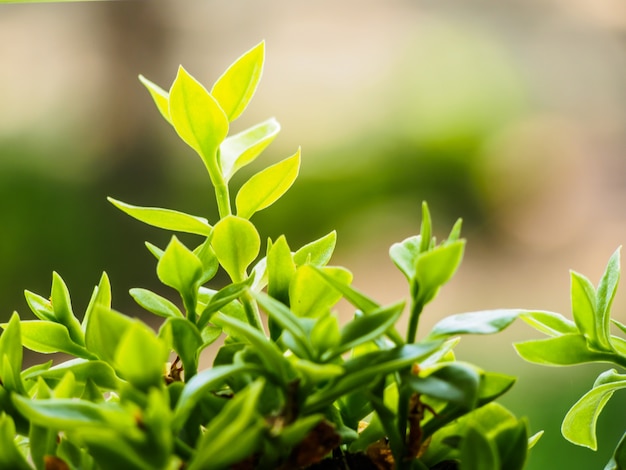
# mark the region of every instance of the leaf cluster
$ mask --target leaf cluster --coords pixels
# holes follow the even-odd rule
[[[409,299],[383,306],[352,286],[352,272],[330,262],[336,243],[335,231],[294,250],[283,235],[264,244],[251,218],[283,196],[299,175],[300,151],[250,176],[238,189],[232,186],[232,176],[253,162],[276,136],[281,126],[273,118],[229,136],[230,124],[240,116],[256,91],[264,66],[264,42],[240,56],[208,90],[181,67],[168,91],[140,76],[164,119],[203,162],[214,190],[220,218],[214,221],[172,209],[137,206],[110,198],[113,205],[139,221],[158,228],[197,235],[198,243],[189,247],[174,234],[165,248],[146,244],[156,260],[156,276],[174,294],[172,299],[140,287],[129,292],[140,307],[162,319],[158,331],[112,308],[110,279],[103,274],[83,315],[75,315],[67,286],[55,272],[49,298],[26,291],[27,303],[38,320],[24,320],[14,313],[0,337],[0,468],[97,470],[305,468],[329,457],[346,461],[348,455],[363,453],[377,468],[490,470],[523,468],[530,442],[527,424],[493,401],[512,387],[515,379],[455,359],[454,350],[460,334],[489,334],[503,330],[521,314],[526,320],[557,319],[548,313],[511,310],[463,313],[446,318],[417,340],[421,313],[459,268],[465,247],[460,220],[440,244],[434,237],[428,205],[423,204],[421,233],[391,246],[390,257],[407,279]],[[606,334],[607,319],[595,324],[585,309],[607,309],[616,276],[610,273],[587,308],[580,300],[576,323],[553,320],[551,330],[586,345],[589,357],[620,358],[622,344]],[[63,353],[71,359],[23,368],[23,347],[42,354]],[[342,298],[354,307],[354,316],[342,325],[334,307]],[[212,344],[218,349],[208,368],[200,368],[201,353]],[[599,387],[603,390],[624,383],[617,375],[609,375]],[[395,327],[402,314],[409,317],[409,330],[404,337]],[[217,287],[213,280],[220,269],[228,275],[229,283]],[[577,278],[577,298],[591,295],[588,286]]]

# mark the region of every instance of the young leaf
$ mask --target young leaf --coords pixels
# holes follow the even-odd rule
[[[268,294],[286,305],[289,305],[289,287],[292,279],[296,272],[296,268],[291,251],[284,236],[280,236],[271,246],[268,251],[267,258],[267,266]]]
[[[420,236],[412,236],[399,243],[395,243],[390,247],[389,254],[392,260],[409,281],[413,280],[415,276],[417,260],[420,254],[421,238]]]
[[[334,267],[326,267],[318,269],[311,265],[303,265],[296,271],[289,288],[289,296],[291,309],[297,316],[304,317],[316,317],[326,313],[331,307],[341,299],[342,293],[334,288],[335,287],[320,276],[319,271],[323,271],[327,277],[333,278],[337,283],[348,284],[352,281],[352,274],[344,268]]]
[[[478,396],[481,374],[473,366],[459,362],[451,362],[453,363],[443,364],[431,371],[426,371],[426,375],[412,376],[408,377],[406,384],[413,392],[422,394],[445,401],[454,403],[461,406],[467,410],[470,410],[476,407],[478,400]]]
[[[92,312],[96,308],[111,308],[111,287],[109,279],[105,271],[103,272],[98,285],[95,287],[86,310],[85,315],[80,326],[84,332]]]
[[[625,362],[617,354],[605,352],[601,352],[589,349],[586,339],[580,334],[568,334],[541,340],[534,340],[517,343],[513,345],[520,356],[527,361],[540,364],[555,365],[568,365],[579,364],[589,362],[615,362],[621,365]]]
[[[440,245],[422,254],[417,259],[415,271],[415,280],[419,288],[418,293],[420,303],[424,305],[434,298],[439,288],[450,280],[460,265],[463,256],[465,244],[464,240],[457,241]]]
[[[324,358],[319,362],[327,362],[328,353],[338,346],[341,341],[341,334],[337,317],[329,313],[317,319],[310,333],[310,342],[317,353],[317,357]]]
[[[564,419],[561,429],[563,436],[572,443],[589,448],[593,450],[597,450],[596,426],[597,418],[604,407],[615,391],[621,389],[626,388],[626,377],[616,375],[613,381],[607,382],[596,386],[582,397],[568,412]]]
[[[2,325],[3,331],[0,337],[0,378],[2,382],[0,385],[0,393],[3,387],[8,391],[23,393],[24,390],[20,374],[22,367],[23,355],[21,331],[21,322],[17,313],[13,313],[7,325]]]
[[[223,141],[220,147],[220,163],[224,179],[228,182],[233,175],[241,168],[253,162],[260,154],[274,139],[280,130],[280,124],[273,118],[265,121],[239,133],[228,137]]]
[[[203,269],[203,273],[199,281],[199,284],[204,284],[213,278],[217,273],[219,266],[218,260],[211,246],[211,237],[208,237],[205,241],[193,250],[193,252],[201,261]]]
[[[169,92],[169,112],[173,126],[180,137],[201,156],[210,174],[212,181],[217,181],[221,179],[217,155],[219,147],[228,133],[229,127],[228,118],[214,97],[181,66]]]
[[[173,231],[196,234],[206,236],[210,236],[212,230],[211,226],[205,218],[195,216],[173,210],[153,207],[143,207],[131,205],[115,199],[108,197],[108,201],[121,210],[132,217],[142,222],[155,227]]]
[[[270,206],[286,193],[293,183],[298,175],[300,163],[300,148],[294,155],[271,166],[266,168],[253,176],[241,187],[236,197],[237,216],[248,219],[255,213]]]
[[[220,220],[215,226],[212,241],[212,246],[220,263],[229,275],[233,281],[238,282],[243,281],[246,277],[246,269],[258,255],[260,248],[260,238],[256,229],[252,223],[243,218],[231,215]]]
[[[84,334],[80,323],[74,315],[72,309],[70,297],[68,289],[64,281],[59,274],[53,271],[53,279],[51,293],[51,301],[55,317],[59,323],[65,325],[70,336],[75,343],[79,345],[84,345]]]
[[[169,94],[164,90],[157,85],[152,82],[144,77],[143,75],[139,75],[139,79],[142,84],[147,88],[157,107],[159,111],[166,120],[171,124],[171,120],[169,112]]]
[[[602,339],[601,333],[596,330],[596,295],[594,287],[586,277],[571,270],[571,303],[574,320],[579,330],[585,337],[591,346],[595,349],[607,351],[611,351],[611,345]]]
[[[160,328],[159,332],[159,336],[171,349],[175,350],[182,361],[185,375],[186,382],[197,373],[198,361],[198,355],[203,344],[203,339],[195,324],[183,318],[176,318],[172,317],[167,319]]]
[[[436,324],[428,335],[428,339],[443,338],[463,334],[491,334],[499,332],[503,330],[507,327],[518,317],[522,314],[530,313],[530,311],[518,309],[501,309],[497,310],[491,310],[465,313],[448,316]]]
[[[22,373],[25,379],[30,380],[40,377],[52,383],[60,381],[70,371],[77,382],[84,385],[90,379],[95,385],[109,390],[113,390],[117,389],[121,382],[110,365],[103,361],[96,360],[75,359],[63,362],[51,368],[44,370],[36,370]]]
[[[142,307],[146,310],[154,314],[164,318],[175,317],[183,318],[184,316],[177,306],[167,299],[149,290],[141,288],[134,288],[129,291],[132,298]]]
[[[95,357],[85,347],[75,343],[70,336],[66,327],[58,323],[36,320],[31,321],[21,321],[22,339],[23,345],[30,350],[41,353],[55,353],[60,352],[87,359]]]
[[[11,417],[3,412],[0,415],[0,449],[3,449],[0,453],[0,468],[6,469],[23,470],[32,470],[16,444],[16,432],[15,425]]]
[[[56,322],[57,321],[50,300],[43,297],[30,291],[26,290],[24,292],[27,303],[32,312],[41,320]]]
[[[420,231],[420,253],[426,253],[431,248],[432,238],[432,221],[427,203],[424,200],[422,203],[422,219]]]
[[[213,294],[198,320],[197,325],[198,329],[202,330],[208,323],[213,315],[221,309],[242,296],[250,286],[251,278],[250,278],[238,283],[227,285],[215,294]]]
[[[203,271],[202,263],[194,253],[186,247],[174,236],[173,236],[164,253],[157,265],[157,274],[160,280],[166,285],[173,288],[179,292],[183,298],[186,308],[191,308],[195,309],[195,297],[199,281],[202,275]],[[192,315],[191,310],[188,314]]]
[[[86,326],[85,339],[87,349],[101,359],[112,365],[114,362],[114,357],[117,346],[120,339],[135,321],[130,318],[109,308],[100,307],[96,307],[93,311],[89,321]]]
[[[293,260],[298,267],[308,263],[318,267],[326,266],[330,260],[336,245],[337,236],[336,231],[332,231],[327,235],[303,246],[293,254]]]
[[[574,322],[557,313],[542,311],[535,311],[521,314],[520,318],[525,322],[537,330],[550,336],[559,336],[565,334],[575,334],[579,332],[578,328]]]
[[[595,326],[600,343],[611,348],[610,331],[610,311],[612,303],[616,293],[620,275],[620,248],[618,248],[611,257],[596,291],[596,305]]]
[[[169,352],[163,343],[147,325],[137,321],[132,323],[120,339],[115,351],[114,360],[114,366],[122,377],[141,390],[146,390],[151,386],[159,386],[162,382],[163,369]]]
[[[244,111],[255,92],[262,74],[265,52],[265,43],[261,42],[237,59],[220,77],[213,86],[211,93],[215,98],[228,117],[228,120],[232,122]]]

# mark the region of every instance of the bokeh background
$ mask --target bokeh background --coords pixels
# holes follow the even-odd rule
[[[53,269],[69,284],[75,309],[82,312],[103,269],[112,277],[115,308],[133,315],[140,314],[127,293],[130,287],[147,287],[172,295],[157,283],[153,259],[142,244],[146,240],[164,247],[170,235],[130,219],[105,201],[108,194],[129,203],[169,207],[215,218],[216,209],[203,165],[164,122],[136,77],[140,73],[167,89],[180,64],[208,86],[240,54],[265,38],[268,50],[264,78],[250,108],[236,124],[236,131],[274,115],[282,124],[282,133],[258,163],[263,166],[303,149],[301,179],[277,205],[255,216],[264,237],[285,233],[294,248],[336,229],[339,235],[335,262],[353,270],[356,286],[385,303],[406,296],[405,280],[388,259],[388,246],[419,231],[421,200],[429,201],[437,235],[443,238],[456,218],[463,217],[467,251],[461,270],[423,315],[424,331],[445,314],[501,307],[527,307],[569,313],[569,268],[585,274],[596,284],[611,253],[626,240],[626,4],[621,0],[393,0],[385,2],[358,0],[299,2],[284,0],[212,0],[208,1],[94,2],[63,4],[8,4],[0,6],[0,320],[16,310],[28,318],[23,289],[48,295]],[[498,336],[462,339],[458,356],[489,369],[519,376],[518,384],[504,401],[517,415],[529,417],[533,433],[544,428],[545,436],[533,451],[528,469],[603,468],[624,427],[626,401],[617,394],[599,420],[600,448],[597,453],[568,444],[559,434],[560,420],[605,366],[558,369],[527,365],[514,354],[511,342],[540,336],[521,324]],[[625,322],[623,293],[617,295],[613,315]]]

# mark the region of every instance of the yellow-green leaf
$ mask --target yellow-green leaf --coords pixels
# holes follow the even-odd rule
[[[143,75],[139,75],[139,79],[142,84],[147,88],[155,103],[158,109],[164,118],[171,124],[171,119],[169,111],[169,94],[164,90],[157,85],[152,82],[144,77]]]
[[[260,248],[260,237],[256,229],[252,223],[245,219],[240,217],[231,215],[224,218],[215,225],[212,240],[212,247],[221,265],[230,276],[233,281],[238,282],[244,280],[247,268],[258,255]]]
[[[268,207],[281,197],[291,186],[295,180],[298,174],[300,165],[300,149],[294,155],[286,159],[263,170],[255,175],[242,186],[237,195],[236,199],[237,215],[244,218],[249,218],[256,212]]]

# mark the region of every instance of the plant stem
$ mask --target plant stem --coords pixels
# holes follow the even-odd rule
[[[261,318],[256,301],[252,297],[249,291],[245,290],[247,291],[241,296],[241,301],[243,305],[247,320],[250,325],[256,328],[265,334],[265,331],[262,323]]]
[[[227,185],[221,177],[220,179],[221,181],[214,182],[215,191],[219,214],[221,220],[227,216],[232,214],[229,194],[229,190]]]
[[[407,334],[407,344],[411,344],[415,342],[416,338],[419,321],[424,305],[420,302],[414,302],[411,306],[410,313],[408,329]]]

